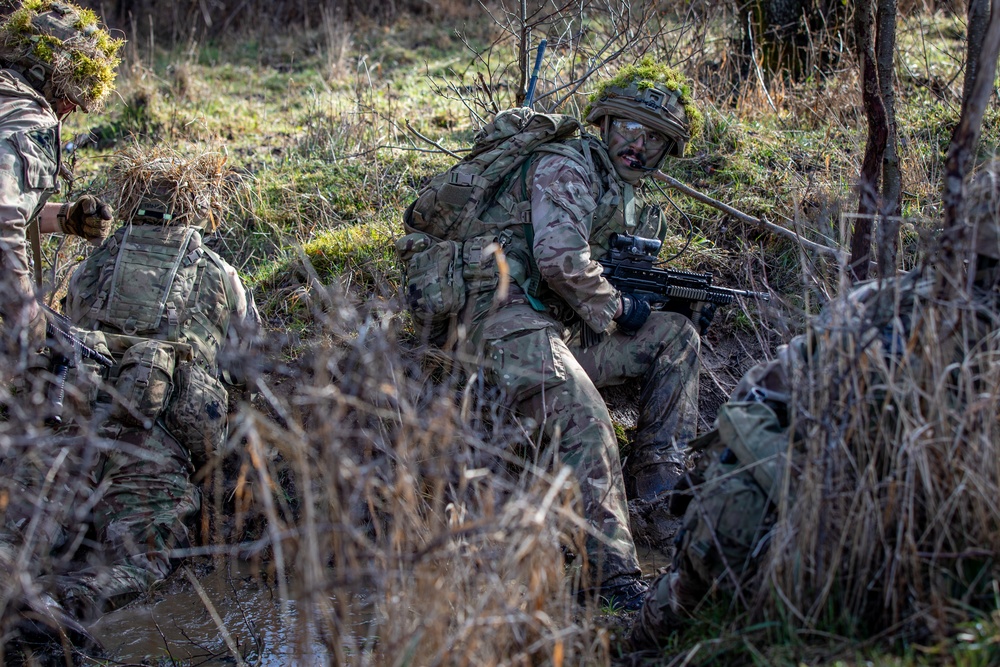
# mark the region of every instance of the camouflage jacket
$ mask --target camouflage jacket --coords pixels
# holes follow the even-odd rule
[[[579,320],[599,332],[609,327],[619,303],[618,291],[601,276],[602,270],[597,260],[609,251],[609,238],[614,233],[628,233],[663,238],[658,207],[643,207],[636,197],[633,187],[618,178],[603,143],[589,134],[579,138],[538,149],[519,176],[501,197],[514,198],[516,204],[498,202],[484,214],[483,221],[501,230],[500,237],[508,259],[513,284],[508,302],[525,300],[524,289],[535,269],[541,281],[532,295],[558,320],[567,323]],[[521,211],[521,220],[511,220],[511,209]]]
[[[10,70],[0,70],[0,184],[0,242],[3,277],[17,285],[28,295],[32,289],[26,235],[27,226],[38,214],[52,193],[56,192],[59,163],[59,121],[48,102],[18,74]],[[5,294],[2,305],[5,309],[15,295]]]

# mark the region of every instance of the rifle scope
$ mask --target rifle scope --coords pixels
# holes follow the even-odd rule
[[[611,249],[633,255],[646,255],[654,257],[658,255],[662,245],[662,240],[616,233],[611,235],[610,240]]]

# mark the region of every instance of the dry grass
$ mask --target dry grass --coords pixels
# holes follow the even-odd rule
[[[135,144],[118,152],[109,171],[107,188],[119,219],[132,220],[139,210],[148,207],[152,201],[161,204],[165,212],[172,213],[172,224],[197,224],[205,220],[207,228],[214,232],[222,221],[235,218],[240,210],[249,210],[253,191],[252,181],[239,175],[226,166],[228,157],[224,151],[204,152],[193,157],[187,157],[164,145],[148,148]]]
[[[592,613],[583,613],[566,585],[564,551],[579,552],[585,530],[568,470],[521,466],[510,452],[530,439],[492,397],[478,389],[474,378],[465,386],[431,383],[412,355],[399,347],[395,320],[361,319],[343,297],[331,291],[317,316],[334,343],[318,345],[298,369],[276,369],[255,378],[262,395],[257,408],[246,406],[236,419],[234,438],[246,440],[237,504],[266,519],[260,554],[278,579],[282,599],[294,601],[299,611],[339,665],[608,664],[608,633],[596,632]]]
[[[799,366],[794,381],[793,428],[801,437],[796,441],[792,475],[778,503],[779,517],[753,586],[758,592],[754,613],[768,619],[781,619],[794,628],[860,637],[945,637],[977,610],[986,611],[995,603],[993,587],[998,575],[1000,466],[995,389],[1000,378],[1000,341],[995,334],[997,308],[975,308],[957,296],[954,301],[922,300],[912,313],[912,334],[903,342],[905,354],[890,354],[878,326],[872,330],[871,313],[841,304],[810,328],[814,336],[813,363]],[[891,285],[882,297],[890,315],[906,318],[908,309]]]

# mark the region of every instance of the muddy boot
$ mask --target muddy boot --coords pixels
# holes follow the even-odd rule
[[[686,451],[668,445],[655,445],[635,446],[632,453],[628,456],[623,469],[627,497],[631,500],[640,500],[648,502],[665,501],[683,478],[688,467]]]
[[[609,607],[616,611],[634,612],[639,610],[648,591],[648,584],[639,577],[629,575],[618,577],[603,583],[598,588],[584,589],[577,594],[578,600],[581,604],[585,604],[596,597],[601,606]]]

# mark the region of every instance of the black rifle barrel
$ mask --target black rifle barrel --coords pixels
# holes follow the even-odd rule
[[[700,301],[721,305],[731,304],[737,296],[769,301],[770,297],[769,293],[712,286],[712,273],[702,274],[649,267],[647,258],[643,261],[622,260],[618,261],[601,260],[604,277],[621,291],[633,293],[653,303],[671,301],[696,302]]]

